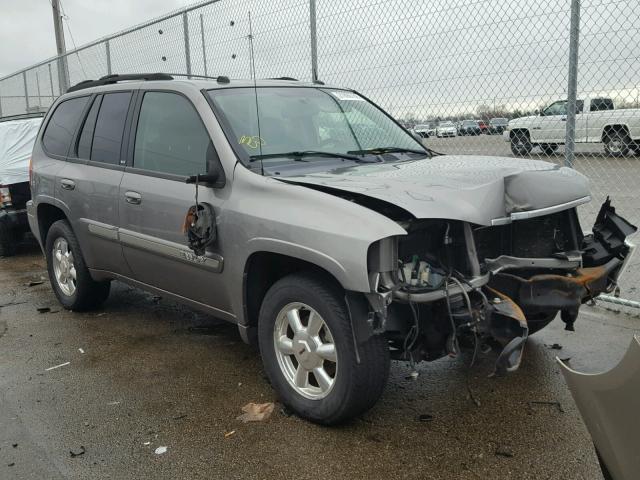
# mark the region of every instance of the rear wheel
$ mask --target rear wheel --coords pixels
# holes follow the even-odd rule
[[[629,154],[630,148],[632,143],[627,133],[623,131],[615,130],[617,131],[612,131],[606,134],[604,141],[606,153],[611,156],[618,157],[624,156]]]
[[[60,303],[67,309],[79,311],[86,310],[97,307],[108,298],[110,287],[110,282],[97,282],[92,279],[86,265],[76,238],[68,222],[64,220],[56,221],[50,228],[46,238],[46,249],[47,267],[51,285]]]
[[[528,155],[531,151],[533,147],[530,140],[529,135],[527,131],[519,130],[515,130],[511,135],[511,150],[514,155]]]
[[[558,145],[554,144],[541,144],[540,147],[542,151],[545,155],[551,155],[555,153],[558,147]]]
[[[265,370],[281,401],[300,416],[314,422],[330,425],[340,423],[360,414],[371,408],[381,395],[387,380],[389,368],[389,351],[387,341],[382,336],[372,336],[364,342],[357,344],[361,363],[357,363],[351,324],[342,294],[338,289],[320,277],[307,274],[294,274],[277,281],[266,294],[261,308],[259,322],[259,344]]]
[[[0,218],[0,257],[9,257],[15,255],[16,251],[16,246],[17,240],[12,228],[10,224],[2,218]]]

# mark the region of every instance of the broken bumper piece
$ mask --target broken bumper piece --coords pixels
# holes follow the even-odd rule
[[[608,372],[599,374],[585,374],[574,371],[557,358],[563,374],[594,443],[605,478],[616,480],[628,480],[637,479],[640,471],[640,456],[637,449],[640,444],[640,417],[638,413],[638,405],[640,401],[640,337],[635,335],[627,352],[619,364]]]

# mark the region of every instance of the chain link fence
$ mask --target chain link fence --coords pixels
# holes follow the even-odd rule
[[[164,72],[249,79],[253,75],[249,36],[253,38],[256,77],[264,78],[285,76],[354,88],[378,103],[408,128],[423,136],[425,145],[441,153],[530,157],[572,166],[592,179],[593,202],[579,209],[584,229],[590,229],[601,203],[609,195],[623,216],[640,225],[640,11],[637,0],[433,0],[426,2],[401,0],[218,0],[201,2],[0,79],[0,117],[46,110],[68,85],[114,73]],[[640,307],[640,255],[628,265],[619,301]],[[575,151],[564,140],[574,126]],[[577,97],[570,97],[572,84]],[[511,122],[505,134],[505,121]]]

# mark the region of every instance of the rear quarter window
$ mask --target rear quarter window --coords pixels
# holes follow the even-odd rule
[[[86,96],[84,97],[78,97],[63,101],[57,106],[46,127],[43,137],[43,144],[45,151],[49,154],[63,156],[67,156],[73,137],[74,133],[80,122],[83,111],[90,97]]]

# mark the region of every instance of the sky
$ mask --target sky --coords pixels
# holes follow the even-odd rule
[[[56,52],[52,8],[49,0],[0,0],[0,78],[28,66],[54,56]],[[69,25],[76,45],[80,46],[96,39],[175,10],[193,2],[192,0],[62,0],[62,6],[68,18],[65,27],[67,49],[73,49],[73,43],[68,29]]]
[[[570,1],[564,0],[317,0],[318,71],[320,80],[362,92],[398,118],[454,116],[466,117],[482,109],[532,110],[566,97],[570,22]],[[250,78],[250,11],[257,77],[261,78],[285,76],[309,80],[311,69],[311,57],[308,0],[223,0],[189,12],[188,21],[191,72],[195,74]],[[582,0],[578,79],[578,96],[612,96],[615,102],[640,105],[640,0]],[[103,43],[67,56],[71,84],[108,74],[110,64],[113,73],[155,72],[186,73],[187,66],[182,19],[180,14],[110,41],[110,63]],[[52,15],[49,0],[0,0],[0,77],[55,55]],[[190,0],[62,0],[77,47],[194,3]],[[34,104],[46,108],[60,92],[55,73],[51,76],[47,65],[29,72],[26,81],[32,109]],[[0,99],[4,114],[21,112],[25,107],[23,77],[17,76],[0,83]],[[65,33],[68,50],[74,47],[68,28]]]

